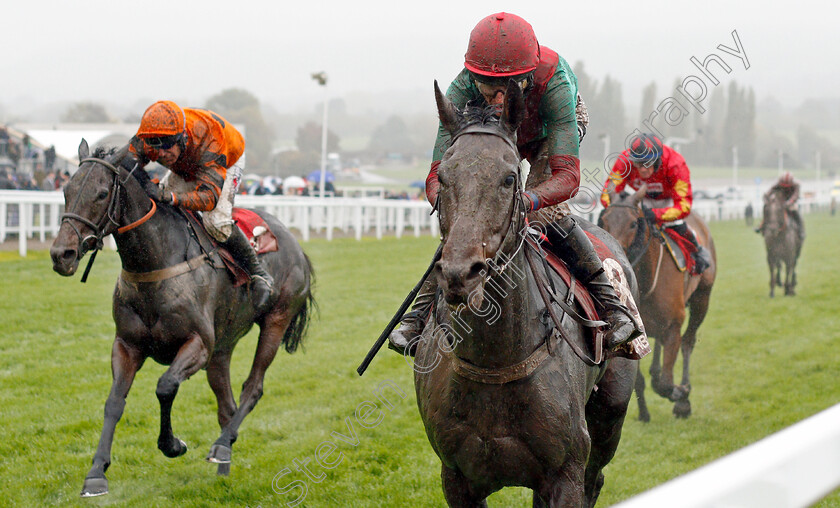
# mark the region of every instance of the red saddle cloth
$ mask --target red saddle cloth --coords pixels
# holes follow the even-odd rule
[[[695,262],[692,255],[696,249],[692,243],[676,231],[671,228],[663,228],[664,232],[671,241],[679,248],[683,255],[685,263],[685,270],[692,274],[694,269]],[[678,268],[681,268],[679,261],[672,251],[672,256]]]

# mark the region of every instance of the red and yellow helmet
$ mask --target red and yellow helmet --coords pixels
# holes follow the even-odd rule
[[[496,77],[513,76],[533,71],[537,66],[540,59],[539,45],[531,25],[521,17],[508,13],[500,12],[486,17],[479,22],[471,32],[464,66],[473,73],[481,76]]]
[[[137,134],[139,138],[159,138],[179,135],[186,131],[186,118],[183,109],[175,103],[171,101],[158,101],[147,108],[143,115]]]

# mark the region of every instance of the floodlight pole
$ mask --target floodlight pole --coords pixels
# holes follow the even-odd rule
[[[320,176],[319,191],[321,198],[325,197],[326,164],[327,158],[327,138],[328,100],[328,94],[326,86],[327,82],[327,75],[324,71],[312,74],[312,78],[318,82],[318,84],[324,87],[324,95],[323,112],[322,129],[321,152],[321,161]]]

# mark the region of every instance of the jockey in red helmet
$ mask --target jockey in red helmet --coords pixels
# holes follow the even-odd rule
[[[804,241],[804,229],[801,217],[798,211],[798,200],[800,196],[800,184],[794,178],[790,171],[786,171],[780,176],[778,180],[764,195],[765,203],[771,195],[775,193],[782,199],[786,206],[788,215],[791,219],[798,223],[800,235]],[[762,218],[762,223],[755,231],[758,233],[763,233],[764,227],[764,218]]]
[[[526,110],[525,117],[517,132],[517,143],[520,154],[531,166],[523,195],[533,223],[545,224],[552,250],[567,263],[577,279],[584,282],[597,303],[600,316],[611,326],[604,340],[608,348],[614,349],[639,335],[628,310],[619,300],[588,237],[576,223],[564,202],[577,193],[580,183],[579,143],[585,134],[588,118],[585,105],[578,93],[577,79],[568,63],[553,50],[539,44],[530,24],[519,16],[502,12],[485,17],[475,26],[470,35],[463,69],[449,86],[446,95],[457,109],[468,105],[502,105],[508,81],[514,80],[524,92]],[[410,353],[429,315],[437,285],[430,277],[422,287],[411,312],[406,315],[401,328],[390,335],[391,348]],[[437,172],[442,157],[451,144],[451,136],[441,124],[434,149],[431,169],[426,181],[426,194],[429,201],[435,203],[439,187]]]
[[[690,175],[685,159],[671,147],[664,145],[658,137],[646,133],[631,137],[628,149],[624,150],[617,159],[605,184],[601,199],[603,206],[608,207],[610,199],[606,189],[611,183],[615,185],[615,192],[620,192],[627,186],[637,189],[646,183],[647,189],[643,205],[645,216],[651,222],[674,230],[693,244],[694,273],[699,274],[711,265],[711,256],[708,250],[699,244],[694,233],[685,222],[684,218],[689,215],[693,203]]]
[[[147,108],[135,136],[129,141],[129,154],[120,164],[130,171],[143,168],[152,160],[171,170],[163,188],[153,183],[145,173],[137,173],[150,196],[157,201],[202,213],[202,221],[210,234],[223,245],[249,272],[253,282],[253,302],[258,313],[264,312],[270,303],[273,283],[273,279],[262,266],[254,250],[240,229],[234,225],[231,217],[233,201],[242,171],[234,165],[244,152],[245,142],[240,132],[231,124],[214,112],[200,109],[182,108],[172,101],[158,101]]]

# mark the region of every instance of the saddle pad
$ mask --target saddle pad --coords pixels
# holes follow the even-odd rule
[[[686,239],[676,231],[671,228],[666,227],[660,232],[661,238],[665,239],[665,244],[669,252],[679,271],[683,272],[687,270],[692,273],[694,265],[694,260],[691,255],[694,251],[694,247],[692,243]]]

